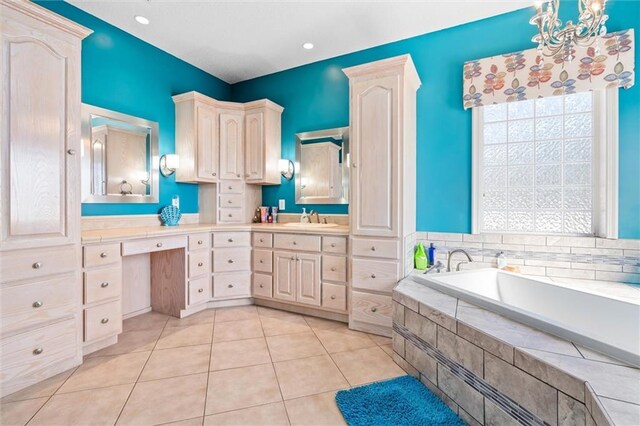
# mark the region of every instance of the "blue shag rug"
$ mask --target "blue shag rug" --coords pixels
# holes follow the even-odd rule
[[[403,376],[397,378],[337,392],[336,401],[348,425],[353,426],[381,426],[388,425],[419,426],[431,425],[454,426],[464,426],[465,424],[451,409],[419,381],[411,376]]]

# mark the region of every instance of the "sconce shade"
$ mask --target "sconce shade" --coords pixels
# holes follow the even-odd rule
[[[292,161],[287,159],[280,159],[279,162],[279,166],[280,172],[283,177],[288,180],[292,180],[294,173],[294,165]]]

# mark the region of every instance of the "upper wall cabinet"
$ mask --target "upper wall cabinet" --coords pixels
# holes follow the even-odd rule
[[[284,108],[266,99],[244,104],[218,101],[194,91],[172,97],[176,106],[176,153],[180,158],[180,166],[175,174],[177,182],[202,183],[215,183],[221,180],[243,180],[251,184],[280,184],[280,174],[278,166],[281,149],[281,114]]]
[[[283,108],[269,100],[262,100],[245,104],[245,178],[247,183],[260,184],[280,184],[281,176],[278,167],[278,162],[281,156],[281,116]]]

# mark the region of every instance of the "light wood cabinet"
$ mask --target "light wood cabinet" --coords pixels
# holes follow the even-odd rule
[[[320,306],[321,302],[321,291],[320,274],[321,256],[314,254],[308,254],[285,252],[274,252],[274,298],[294,302],[310,305]]]
[[[391,292],[397,282],[410,272],[412,248],[415,241],[416,125],[416,94],[420,81],[410,55],[405,55],[348,68],[343,70],[350,79],[351,176],[350,233],[352,245],[352,288],[359,290],[352,291],[350,319],[350,328],[389,336],[391,332],[391,312],[390,308]]]
[[[295,302],[296,300],[296,281],[297,269],[295,253],[287,252],[274,252],[274,285],[273,298],[281,300]]]
[[[247,183],[256,184],[281,184],[281,178],[279,167],[279,160],[281,156],[281,116],[283,108],[268,100],[261,100],[245,104],[245,178]]]
[[[45,379],[81,363],[81,297],[82,293],[80,243],[80,104],[81,40],[92,32],[32,2],[0,0],[0,76],[3,94],[0,100],[0,199],[0,295],[2,302],[0,313],[0,397]]]
[[[244,113],[240,111],[227,110],[221,112],[219,117],[220,123],[220,175],[221,179],[234,180],[242,180],[244,171],[243,144],[243,125]]]
[[[197,164],[197,176],[200,181],[205,182],[216,181],[218,170],[218,141],[217,114],[215,109],[209,106],[203,105],[196,105],[196,129],[197,127],[196,143],[198,151]]]

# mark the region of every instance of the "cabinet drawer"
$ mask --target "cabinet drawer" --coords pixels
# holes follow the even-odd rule
[[[213,257],[214,261],[213,272],[250,271],[251,248],[229,248],[227,249],[215,250]]]
[[[392,259],[398,259],[400,254],[400,242],[397,240],[384,240],[370,239],[352,238],[352,256],[372,257]]]
[[[130,255],[154,252],[158,251],[175,249],[187,247],[187,240],[186,236],[177,236],[173,237],[152,238],[123,242],[122,245],[122,255]]]
[[[243,218],[242,209],[238,208],[219,208],[219,222],[224,223],[243,223]]]
[[[259,233],[255,232],[257,233],[253,233],[253,246],[256,247],[271,248],[273,245],[273,234],[269,233]]]
[[[271,298],[274,296],[272,295],[273,289],[272,276],[258,273],[253,273],[253,295],[257,297]]]
[[[331,309],[345,311],[346,309],[346,286],[326,283],[322,283],[322,306],[326,308]]]
[[[77,335],[77,320],[73,318],[41,328],[0,340],[0,365],[2,365],[1,382],[5,384],[18,377],[24,377],[36,373],[40,370],[65,360],[74,358],[78,352]]]
[[[73,315],[77,308],[77,279],[75,274],[71,273],[54,279],[41,280],[24,284],[9,286],[3,286],[0,290],[0,312],[2,312],[2,319],[0,323],[0,334],[32,326],[69,315]]]
[[[120,248],[120,243],[110,243],[112,244],[89,245],[83,247],[83,267],[92,267],[105,265],[119,262],[121,261]]]
[[[220,207],[237,208],[242,207],[242,198],[243,198],[241,194],[224,194],[219,196]]]
[[[396,261],[368,260],[358,259],[352,259],[352,286],[355,288],[385,292],[391,292],[400,279],[400,264]]]
[[[39,278],[55,274],[73,271],[79,268],[78,255],[74,246],[66,246],[44,249],[34,249],[15,251],[1,254],[2,260],[0,263],[0,281],[5,282],[33,278]]]
[[[219,187],[219,194],[241,194],[243,191],[244,183],[240,181],[222,181],[218,183]]]
[[[322,280],[326,280],[342,282],[347,282],[347,258],[343,256],[335,256],[323,254],[322,259]]]
[[[301,251],[309,251],[320,252],[321,248],[321,237],[312,235],[288,234],[274,234],[274,248]]]
[[[188,259],[188,274],[189,278],[198,277],[198,276],[207,275],[211,274],[210,261],[210,251],[206,250],[208,251],[194,252],[189,254]]]
[[[216,274],[213,278],[213,293],[215,299],[239,297],[250,297],[251,293],[251,275],[250,271],[245,273],[223,274]]]
[[[122,276],[122,270],[120,266],[110,268],[93,270],[84,272],[84,303],[87,304],[101,301],[113,298],[121,298]]]
[[[253,270],[256,272],[261,272],[272,273],[272,259],[273,255],[271,250],[267,250],[253,249]]]
[[[347,254],[347,237],[328,237],[324,236],[326,237],[322,237],[322,251],[328,253]]]
[[[205,302],[210,299],[210,295],[211,281],[209,276],[189,281],[188,288],[189,302],[188,300],[189,305],[193,305]]]
[[[122,332],[122,301],[115,301],[95,306],[84,310],[84,340],[87,342],[106,337],[116,335]]]
[[[188,247],[189,251],[192,251],[202,249],[210,249],[210,233],[199,233],[197,234],[190,234],[188,237]]]
[[[381,295],[364,293],[353,290],[351,302],[351,317],[353,320],[385,327],[392,327],[392,300],[391,296],[385,296]]]
[[[250,232],[218,232],[213,234],[213,243],[215,248],[222,247],[250,247]]]

